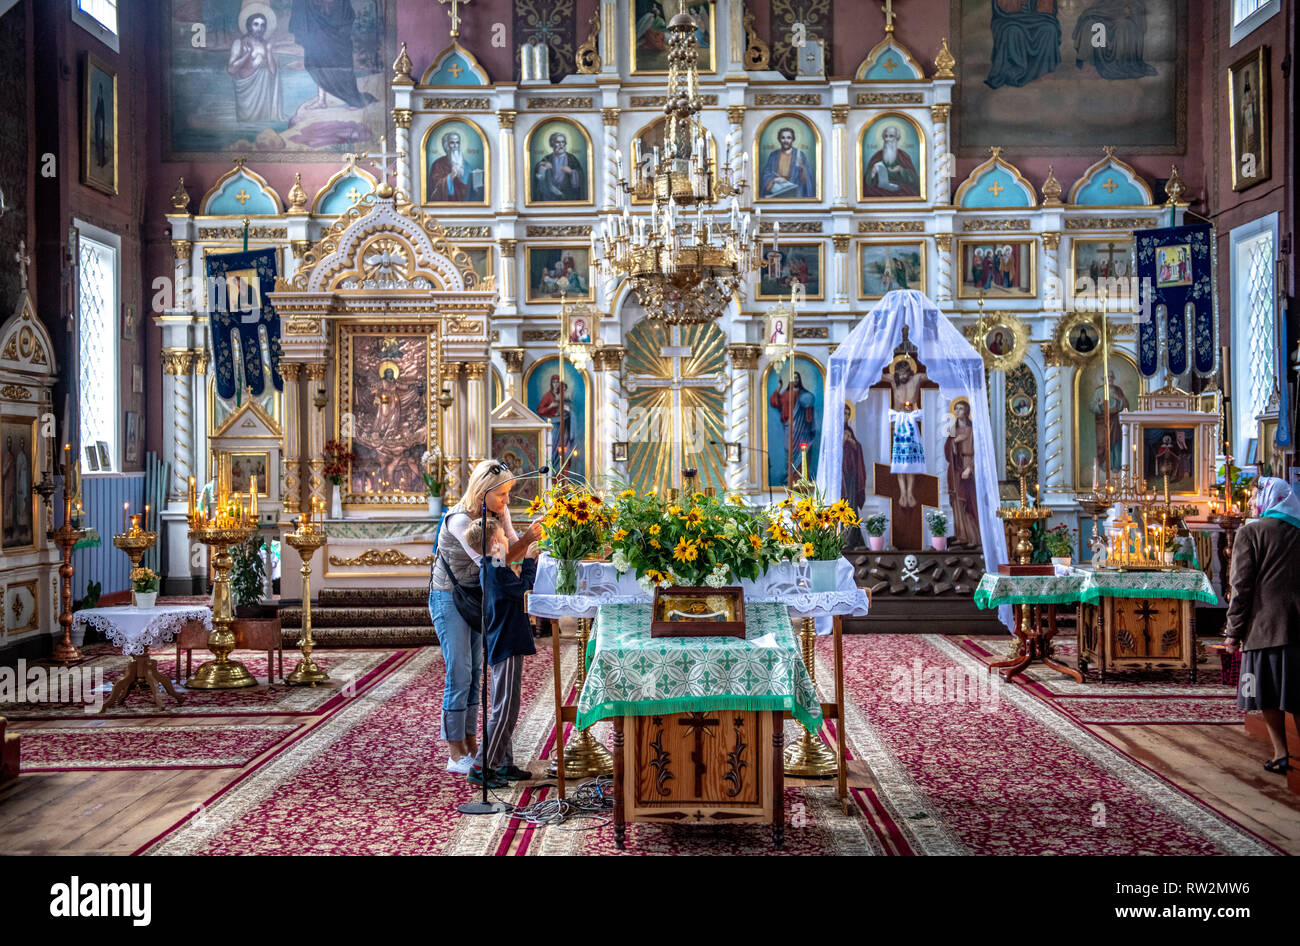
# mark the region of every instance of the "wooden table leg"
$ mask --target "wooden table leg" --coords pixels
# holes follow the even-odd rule
[[[783,712],[777,711],[772,713],[773,735],[772,739],[773,803],[773,813],[772,832],[774,849],[782,850],[784,842],[784,739]]]
[[[566,797],[563,719],[563,684],[561,672],[560,633],[560,621],[552,620],[553,667],[555,712],[555,751],[557,766],[558,794],[561,800]]]
[[[614,728],[612,740],[613,752],[614,806],[615,841],[617,850],[626,850],[626,834],[624,788],[625,771],[624,748],[624,730],[626,717],[620,715],[614,718]],[[778,752],[777,769],[781,768],[781,760]]]
[[[835,615],[833,621],[835,704],[837,709],[836,724],[836,746],[838,794],[843,811],[847,816],[850,808],[847,786],[846,751],[846,732],[842,627],[842,616]]]
[[[1079,683],[1083,683],[1083,677],[1080,672],[1057,661],[1050,656],[1050,646],[1051,642],[1058,632],[1056,604],[1049,604],[1047,608],[1048,628],[1040,643],[1041,653],[1041,658],[1044,664],[1059,672],[1071,677]]]
[[[155,701],[161,710],[161,703],[156,697],[159,686],[179,705],[183,704],[184,698],[176,692],[170,680],[158,672],[156,660],[150,659],[146,650],[145,673],[150,685],[150,691],[155,694]]]
[[[123,703],[132,686],[138,678],[138,672],[139,668],[138,659],[133,657],[129,659],[128,667],[124,675],[115,684],[108,698],[102,706],[99,712],[103,713],[109,708]]]

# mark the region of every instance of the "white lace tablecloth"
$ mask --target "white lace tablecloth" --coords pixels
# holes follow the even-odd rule
[[[812,593],[808,566],[796,563],[774,565],[756,581],[743,579],[739,582],[747,602],[776,602],[784,604],[794,616],[816,618],[818,634],[830,633],[832,615],[866,616],[870,602],[866,591],[855,584],[852,563],[842,557],[836,564],[835,591]],[[630,572],[619,575],[610,562],[580,562],[578,566],[578,593],[571,595],[555,595],[558,561],[544,552],[538,559],[537,574],[527,610],[534,616],[553,619],[564,617],[593,618],[601,605],[648,603],[651,599],[636,582],[635,574]]]
[[[128,605],[81,610],[73,614],[74,624],[80,623],[100,631],[127,656],[142,655],[146,648],[159,647],[173,640],[186,623],[198,621],[211,633],[212,627],[211,608],[191,605],[179,606],[161,606],[150,609],[139,609]]]

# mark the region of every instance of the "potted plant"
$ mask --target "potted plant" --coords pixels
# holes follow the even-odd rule
[[[1044,538],[1044,543],[1054,565],[1067,566],[1071,565],[1071,559],[1074,548],[1073,531],[1065,523],[1046,531]]]
[[[262,617],[267,609],[260,606],[265,586],[265,570],[261,552],[264,543],[260,536],[253,536],[245,544],[231,547],[232,567],[230,575],[231,593],[236,605],[235,611],[236,617]]]
[[[931,544],[933,549],[940,551],[946,550],[948,519],[943,512],[936,510],[926,513],[926,519],[931,535]]]
[[[342,519],[341,493],[340,488],[349,473],[351,464],[357,460],[356,454],[340,441],[332,440],[326,442],[323,449],[325,462],[322,473],[332,483],[330,514],[331,518]]]
[[[888,523],[888,517],[882,513],[867,516],[863,522],[868,539],[870,549],[874,551],[880,551],[884,544],[884,533]]]
[[[132,585],[134,606],[139,609],[150,609],[154,607],[159,587],[159,576],[152,569],[145,567],[135,567],[130,573],[130,580]]]
[[[441,517],[443,510],[442,494],[445,482],[439,478],[441,457],[439,449],[435,448],[424,452],[421,458],[422,475],[429,497],[429,509],[430,517],[436,521]]]

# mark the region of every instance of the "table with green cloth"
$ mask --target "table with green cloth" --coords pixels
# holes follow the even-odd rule
[[[994,573],[985,573],[975,593],[975,604],[981,608],[994,608],[1004,604],[1096,604],[1102,597],[1121,598],[1175,599],[1214,604],[1218,599],[1207,576],[1201,570],[1181,569],[1169,571],[1116,571],[1076,568],[1066,575],[1005,575]]]
[[[727,710],[787,711],[812,733],[821,725],[821,704],[805,666],[784,603],[745,603],[746,638],[716,637],[650,637],[651,607],[649,603],[604,605],[598,611],[588,649],[587,674],[577,705],[577,725],[580,730],[606,718]]]

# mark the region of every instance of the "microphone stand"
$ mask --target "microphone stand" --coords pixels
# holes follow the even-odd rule
[[[481,738],[479,754],[481,761],[480,772],[482,784],[481,800],[462,804],[456,809],[463,814],[492,814],[512,810],[512,806],[504,802],[491,802],[488,798],[489,767],[487,755],[488,693],[488,645],[485,622],[485,609],[480,606],[480,631],[482,652],[480,724]],[[487,494],[502,486],[520,479],[547,475],[550,471],[548,466],[544,466],[535,471],[513,475],[484,492],[480,512],[481,531],[480,546],[480,585],[482,589],[482,573],[487,553],[486,536]]]
[[[759,453],[767,457],[768,451],[755,447],[743,444],[737,444],[742,449]],[[771,482],[770,469],[767,477],[768,481],[769,505],[774,504],[773,488]],[[725,450],[725,444],[715,440],[710,440],[709,445],[723,445]]]

